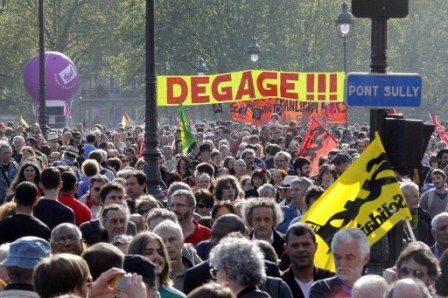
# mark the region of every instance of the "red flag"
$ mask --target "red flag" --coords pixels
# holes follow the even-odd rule
[[[437,117],[434,112],[431,112],[430,114],[432,122],[435,127],[435,129],[437,132],[441,140],[446,142],[448,145],[448,135],[444,128]]]
[[[327,154],[338,145],[337,141],[329,132],[329,131],[322,126],[320,124],[315,118],[311,118],[311,122],[304,141],[299,152],[299,156],[303,156],[309,158],[311,162],[311,171],[310,176],[318,175],[318,168],[319,156],[329,155]]]

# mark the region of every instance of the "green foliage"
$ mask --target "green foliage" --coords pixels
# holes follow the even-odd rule
[[[314,0],[156,0],[156,73],[161,74],[193,74],[199,56],[204,58],[211,73],[224,72],[253,68],[298,71],[339,71],[343,69],[343,52],[342,41],[336,31],[334,21],[340,11],[340,1]],[[98,73],[105,75],[113,74],[121,89],[144,93],[145,41],[145,0],[45,0],[45,28],[46,48],[63,52],[73,59],[84,79]],[[419,72],[424,78],[424,103],[421,109],[414,111],[404,110],[407,115],[425,117],[431,106],[445,119],[448,112],[445,106],[437,106],[446,101],[446,83],[448,76],[446,59],[448,46],[448,21],[445,17],[448,7],[447,0],[410,0],[410,14],[406,19],[389,20],[388,43],[388,54],[389,72]],[[8,0],[5,14],[0,16],[0,74],[6,74],[6,78],[1,79],[0,103],[1,111],[31,111],[21,78],[25,62],[38,51],[37,0]],[[348,41],[348,71],[369,71],[370,55],[370,20],[357,18],[352,36]],[[262,50],[260,61],[255,65],[250,65],[246,51],[253,36],[257,38]],[[358,120],[366,120],[368,113],[352,113],[365,115]]]

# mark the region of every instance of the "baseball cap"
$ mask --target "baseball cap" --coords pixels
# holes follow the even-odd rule
[[[336,164],[350,162],[352,161],[352,157],[348,154],[344,152],[340,152],[335,155],[331,161],[332,164]]]
[[[283,181],[281,186],[284,187],[291,187],[291,182],[299,177],[295,175],[288,175],[287,177],[286,175]]]
[[[18,239],[10,245],[8,257],[2,262],[0,264],[7,267],[16,267],[29,269],[33,269],[41,259],[50,256],[51,251],[49,243],[43,239],[37,237],[31,236],[27,236]]]
[[[144,257],[139,255],[126,255],[124,260],[123,267],[124,270],[129,273],[136,273],[142,276],[144,282],[148,284],[151,288],[155,286],[155,265],[151,261]]]

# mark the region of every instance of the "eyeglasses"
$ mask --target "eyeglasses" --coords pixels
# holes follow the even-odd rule
[[[278,159],[273,161],[277,162],[286,162],[289,160],[283,159]]]
[[[409,276],[411,275],[416,278],[421,279],[423,278],[425,274],[422,270],[416,269],[410,269],[406,267],[401,267],[399,270],[400,275],[405,276]]]
[[[189,205],[181,203],[172,203],[169,205],[170,209],[177,207],[190,207]]]
[[[217,278],[217,276],[218,270],[214,268],[211,268],[210,270],[210,274],[212,278],[212,279],[216,280]]]
[[[59,239],[53,242],[56,244],[59,245],[72,245],[77,243],[81,240],[72,239],[68,238],[69,239]]]

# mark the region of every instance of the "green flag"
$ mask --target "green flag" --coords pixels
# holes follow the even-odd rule
[[[178,109],[179,113],[181,136],[182,149],[183,153],[186,153],[189,147],[195,142],[195,138],[192,132],[191,131],[189,122],[183,107],[180,103]]]

